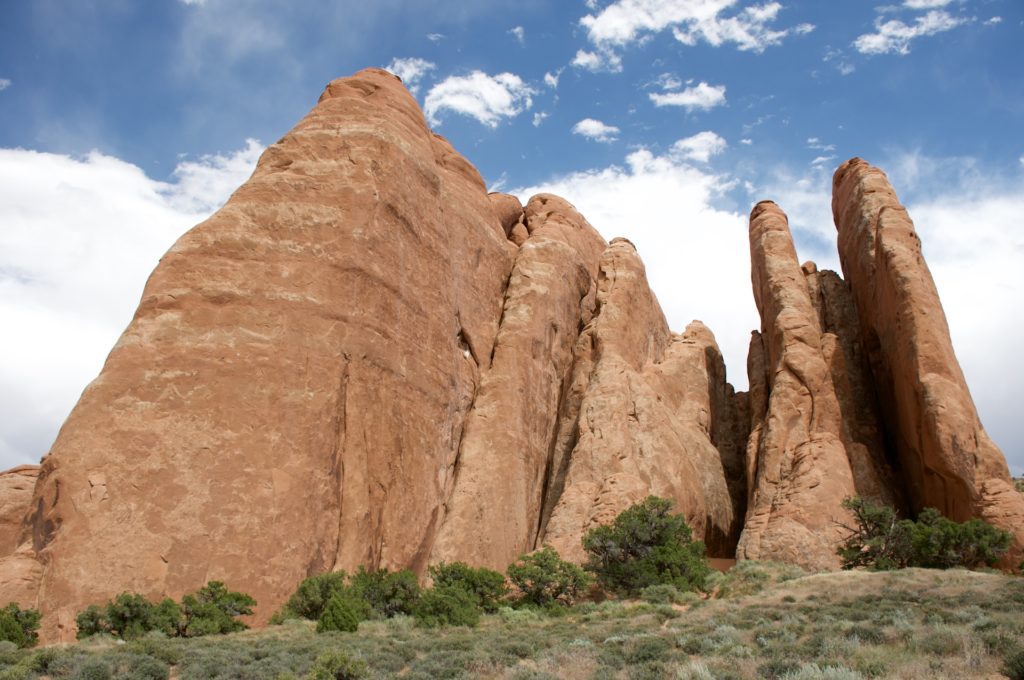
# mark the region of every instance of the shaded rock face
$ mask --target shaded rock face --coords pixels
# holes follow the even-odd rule
[[[22,465],[0,473],[0,556],[12,553],[20,545],[24,517],[30,505],[40,466],[30,465]]]
[[[947,322],[931,275],[922,255],[920,240],[905,208],[900,204],[884,173],[857,157],[841,165],[834,175],[832,208],[837,229],[841,263],[857,309],[863,347],[876,387],[889,445],[898,457],[902,469],[906,491],[913,508],[934,507],[957,521],[977,516],[1015,535],[1015,549],[1007,561],[1016,565],[1024,547],[1024,497],[1014,491],[1005,458],[983,429],[951,344]]]
[[[657,390],[668,390],[672,410],[651,424],[675,429],[667,434],[623,430],[620,472],[652,480],[606,502],[602,513],[656,489],[671,493],[724,553],[737,532],[737,499],[745,499],[736,404],[709,331],[671,337],[631,246],[607,243],[569,203],[544,194],[522,206],[516,197],[488,193],[477,171],[429,128],[414,99],[390,73],[370,70],[330,83],[311,114],[263,154],[253,175],[216,214],[179,239],[152,274],[135,317],[64,425],[34,483],[17,470],[5,475],[0,597],[43,610],[43,641],[72,641],[77,611],[128,589],[152,598],[179,597],[214,578],[256,597],[255,624],[267,620],[306,575],[360,566],[424,570],[430,560],[458,560],[501,568],[539,543],[562,494],[557,477],[575,494],[579,412],[593,382],[616,408],[629,402],[630,381],[591,380],[618,355],[648,384],[643,408],[656,412]],[[645,302],[634,318],[603,277],[620,269],[636,273],[629,289]],[[572,526],[559,523],[561,540],[576,542],[594,518]],[[594,397],[588,409],[616,411]],[[674,481],[656,481],[663,465]]]

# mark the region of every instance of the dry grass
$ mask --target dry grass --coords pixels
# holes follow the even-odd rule
[[[677,605],[610,601],[581,605],[562,618],[512,610],[485,617],[477,629],[456,628],[424,631],[405,619],[363,623],[358,633],[317,635],[310,624],[295,622],[265,630],[192,640],[153,639],[124,646],[104,640],[43,653],[51,656],[25,671],[34,653],[5,651],[0,658],[0,678],[79,678],[85,661],[122,658],[123,677],[152,677],[132,674],[127,654],[161,660],[176,679],[239,678],[284,680],[304,677],[319,653],[338,648],[367,663],[370,678],[484,678],[525,680],[611,678],[625,679],[672,678],[721,679],[772,678],[850,680],[857,678],[998,678],[1004,659],[1024,645],[1024,578],[956,570],[944,572],[915,569],[889,573],[851,572],[805,575],[790,567],[746,563],[714,580],[720,597]]]

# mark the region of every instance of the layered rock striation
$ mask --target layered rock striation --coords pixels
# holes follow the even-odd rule
[[[909,221],[880,172],[854,160],[837,172],[834,206],[846,279],[798,263],[784,213],[771,202],[755,206],[750,225],[754,296],[763,321],[748,357],[749,394],[732,390],[712,331],[695,321],[680,335],[670,331],[634,246],[623,238],[608,242],[565,200],[544,193],[529,200],[488,192],[478,172],[428,127],[418,106],[396,77],[373,69],[330,83],[314,110],[262,156],[253,175],[216,214],[180,238],[153,272],[134,318],[62,428],[41,466],[0,473],[0,599],[42,609],[45,641],[72,640],[76,612],[123,591],[176,598],[214,578],[257,598],[256,624],[267,620],[306,575],[361,566],[423,570],[432,562],[459,560],[498,569],[547,542],[579,562],[583,533],[650,494],[672,498],[713,556],[784,560],[818,568],[835,567],[842,497],[858,494],[912,511],[933,504],[957,519],[976,515],[1020,533],[1024,514],[1000,453],[984,434],[953,355],[941,310]]]

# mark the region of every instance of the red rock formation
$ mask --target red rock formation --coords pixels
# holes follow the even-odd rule
[[[35,485],[39,472],[39,465],[22,465],[0,473],[0,556],[11,554],[22,541],[23,520],[30,506]]]
[[[749,449],[752,496],[737,554],[740,558],[781,560],[814,568],[833,568],[839,564],[835,549],[846,532],[837,522],[848,518],[840,503],[848,495],[890,500],[891,483],[879,437],[871,438],[871,410],[856,408],[856,395],[852,390],[858,374],[847,365],[843,344],[835,333],[823,329],[822,318],[841,328],[848,319],[842,315],[842,286],[822,285],[815,268],[800,269],[785,215],[773,202],[761,202],[753,208],[749,225],[754,297],[762,319],[762,334],[753,338],[749,376],[755,418]],[[820,308],[812,303],[812,290]]]
[[[724,382],[724,366],[712,333],[697,321],[681,337],[671,333],[646,280],[643,266],[631,242],[617,238],[603,254],[597,292],[597,314],[581,335],[576,377],[570,394],[580,404],[564,411],[559,428],[562,453],[555,458],[549,483],[549,497],[555,499],[541,539],[572,560],[583,561],[581,538],[590,528],[613,519],[620,511],[652,494],[672,499],[688,519],[697,536],[706,540],[713,555],[732,556],[745,504],[742,454],[746,428],[733,429],[738,420],[732,388]],[[572,442],[572,451],[564,451],[564,442]]]
[[[1014,492],[1005,457],[984,431],[951,344],[946,319],[932,278],[922,255],[920,241],[911,220],[882,171],[855,157],[841,165],[834,175],[832,208],[837,227],[840,259],[858,311],[861,336],[886,422],[889,443],[900,459],[908,494],[914,508],[934,507],[957,521],[976,516],[1014,533],[1016,548],[1009,561],[1018,560],[1024,545],[1024,498]]]
[[[505,236],[478,172],[428,128],[416,103],[396,78],[380,70],[330,83],[313,112],[263,155],[253,176],[218,213],[179,239],[151,276],[134,319],[68,419],[41,470],[30,529],[42,573],[36,597],[44,612],[43,639],[74,639],[73,617],[82,607],[127,589],[151,596],[178,596],[213,578],[255,596],[261,621],[279,606],[300,579],[314,572],[359,565],[422,568],[426,563],[479,375],[490,362],[511,261]],[[0,580],[0,600],[26,595]]]

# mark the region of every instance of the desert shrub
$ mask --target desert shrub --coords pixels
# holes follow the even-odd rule
[[[910,567],[946,568],[961,567],[973,568],[994,565],[1009,548],[1011,538],[1009,533],[998,529],[978,519],[958,523],[946,518],[933,508],[926,508],[919,513],[917,520],[899,519],[895,510],[887,506],[873,504],[859,497],[852,497],[843,500],[843,507],[851,511],[856,526],[844,526],[850,533],[838,550],[844,569],[862,566],[882,570]]]
[[[317,625],[317,632],[339,631],[344,632],[356,632],[360,621],[364,618],[361,614],[358,603],[354,601],[343,592],[338,592],[333,595],[324,608]]]
[[[1009,655],[1004,662],[1002,673],[1012,680],[1024,680],[1024,648]]]
[[[91,658],[86,660],[75,669],[71,676],[72,680],[111,680],[113,677],[113,669],[107,661],[101,658]]]
[[[40,613],[34,609],[21,610],[17,603],[12,602],[0,610],[0,641],[8,641],[16,645],[20,648],[34,647],[38,639],[37,631],[40,623]]]
[[[473,596],[478,606],[484,611],[490,613],[496,612],[500,606],[500,602],[507,593],[507,587],[504,575],[498,572],[485,568],[477,568],[471,567],[461,562],[437,564],[429,568],[429,574],[435,587],[441,588],[448,587],[458,587]]]
[[[307,680],[360,680],[366,677],[368,673],[366,664],[362,660],[355,659],[345,652],[340,650],[333,650],[320,655],[316,660],[313,667],[307,676]]]
[[[303,580],[281,610],[275,617],[272,623],[279,623],[288,618],[304,618],[310,620],[319,620],[327,604],[333,596],[346,588],[345,582],[348,575],[343,571],[338,571],[311,576]]]
[[[156,606],[139,593],[122,592],[103,606],[91,605],[76,616],[78,640],[97,634],[108,634],[126,640],[138,638],[153,630],[161,630],[171,635],[177,634],[180,612],[175,603],[168,599]]]
[[[413,611],[417,625],[430,628],[449,625],[477,626],[481,612],[477,597],[458,586],[450,585],[434,587],[423,592]]]
[[[415,574],[408,570],[393,572],[383,569],[368,571],[361,566],[357,573],[350,578],[349,591],[353,598],[365,600],[377,615],[387,618],[401,614],[411,614],[414,605],[420,594],[420,588]]]
[[[256,602],[252,597],[246,594],[228,590],[223,582],[211,581],[197,592],[183,597],[181,607],[183,622],[181,633],[185,638],[241,631],[249,627],[235,617],[245,615],[251,615]]]
[[[683,515],[671,514],[672,501],[651,496],[644,501],[628,508],[618,515],[610,525],[602,525],[591,530],[583,537],[583,545],[588,554],[587,569],[595,573],[601,585],[607,589],[623,595],[635,596],[646,587],[659,584],[670,584],[681,590],[701,589],[710,571],[702,542],[693,540],[692,533]]]
[[[543,607],[554,605],[571,605],[588,585],[589,578],[583,570],[576,565],[561,559],[557,551],[549,546],[544,546],[540,551],[523,555],[507,569],[507,575],[509,580],[518,591],[518,603]]]

